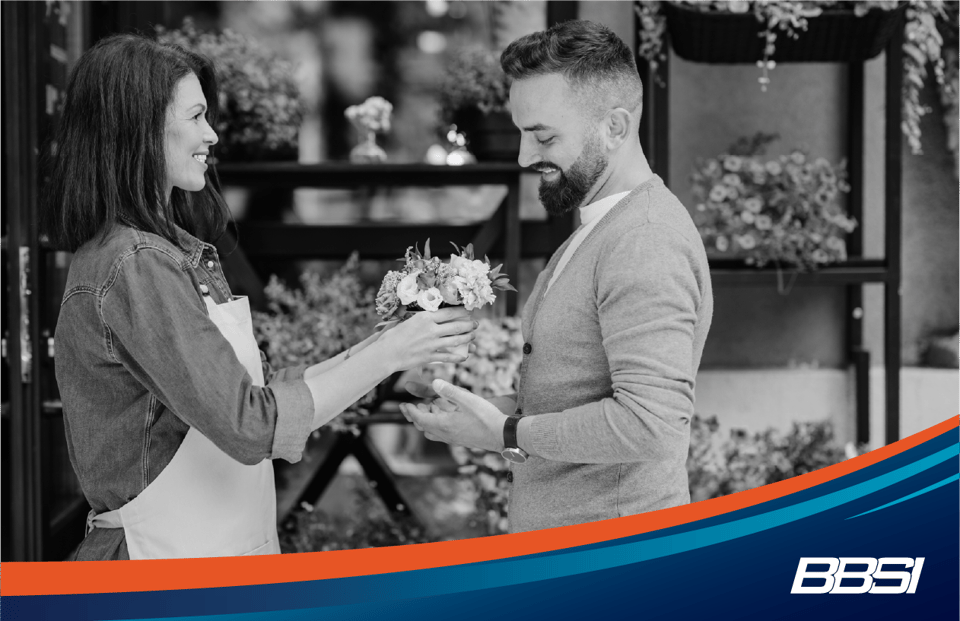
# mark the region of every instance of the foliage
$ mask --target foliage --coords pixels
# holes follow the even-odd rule
[[[372,332],[376,319],[373,290],[363,284],[359,274],[359,258],[355,252],[342,267],[330,276],[324,277],[313,271],[305,271],[300,277],[300,288],[290,287],[273,275],[264,291],[268,301],[267,312],[253,311],[254,333],[259,346],[265,353],[269,362],[276,369],[303,364],[312,365],[327,359],[360,342]],[[374,393],[370,393],[347,411],[363,412],[362,406],[370,402]]]
[[[300,364],[313,364],[329,358],[366,338],[376,321],[373,290],[362,283],[359,273],[359,258],[355,252],[340,269],[327,278],[314,271],[305,271],[300,277],[300,288],[291,288],[273,275],[265,289],[268,305],[268,312],[253,312],[255,337],[271,363],[276,367]]]
[[[687,466],[692,502],[718,497],[781,481],[826,467],[857,455],[858,451],[850,444],[843,448],[836,444],[832,427],[829,422],[814,422],[794,423],[788,433],[782,433],[772,429],[750,434],[741,429],[733,429],[725,439],[718,434],[719,424],[715,416],[705,418],[694,414],[691,424],[691,440]]]
[[[501,67],[497,55],[486,49],[479,47],[466,47],[455,52],[446,67],[440,85],[439,98],[441,118],[445,125],[453,122],[454,117],[459,111],[475,108],[484,114],[508,110],[509,88],[508,80]]]
[[[272,152],[291,153],[295,158],[299,129],[304,115],[304,106],[294,74],[294,65],[251,38],[228,29],[219,34],[199,32],[188,16],[180,29],[168,31],[157,26],[158,41],[177,44],[210,58],[216,64],[220,98],[220,112],[215,129],[220,139],[215,152],[222,160],[253,159]]]
[[[941,0],[908,0],[903,48],[903,115],[902,130],[913,153],[922,154],[920,120],[930,109],[920,104],[920,95],[927,77],[927,65],[932,65],[938,86],[950,98],[951,82],[945,78],[945,64],[942,51],[943,39],[938,27],[955,21],[953,9]],[[776,2],[747,0],[707,1],[681,0],[674,3],[699,11],[742,13],[752,12],[764,26],[763,35],[765,41],[764,58],[757,63],[762,72],[759,82],[764,91],[770,82],[768,72],[776,66],[770,58],[775,53],[778,34],[799,38],[808,25],[808,20],[815,19],[824,9],[852,7],[856,16],[861,17],[871,10],[896,10],[906,2],[895,0],[860,0],[853,2],[839,2],[835,0],[807,0],[800,2]],[[660,9],[661,2],[639,2],[636,9],[641,29],[637,32],[638,52],[655,69],[665,58],[663,47],[666,19]],[[956,101],[956,87],[952,96]]]
[[[790,154],[764,162],[761,157],[767,144],[778,137],[760,133],[750,138],[740,140],[726,153],[699,163],[692,175],[693,192],[697,200],[698,226],[706,246],[724,252],[736,249],[746,256],[746,263],[761,267],[771,262],[792,264],[801,270],[811,270],[829,263],[846,259],[846,247],[842,235],[853,231],[857,223],[845,214],[839,203],[839,193],[849,191],[844,164],[835,167],[822,157],[812,161],[803,151],[795,150]]]
[[[954,159],[954,174],[960,174],[960,163],[958,163],[958,113],[958,64],[960,41],[960,4],[952,3],[945,6],[949,18],[945,21],[939,21],[938,26],[943,37],[942,54],[945,62],[943,86],[940,90],[940,100],[943,107],[943,117],[947,132],[947,146]]]
[[[368,485],[362,484],[356,488],[356,504],[346,517],[334,517],[305,503],[291,513],[280,529],[281,548],[285,552],[308,552],[370,548],[430,542],[434,540],[414,517],[400,518],[393,516],[386,511]]]

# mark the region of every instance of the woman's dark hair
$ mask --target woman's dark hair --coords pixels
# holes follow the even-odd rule
[[[56,248],[73,251],[99,234],[105,236],[117,221],[179,243],[173,223],[200,239],[211,241],[222,235],[229,218],[229,210],[208,179],[203,191],[190,193],[174,187],[168,203],[166,196],[165,123],[179,81],[192,73],[198,77],[208,108],[209,124],[216,125],[218,97],[215,69],[210,59],[176,45],[162,44],[142,36],[128,34],[106,37],[82,55],[68,81],[63,110],[45,168],[49,177],[41,200],[41,227]]]

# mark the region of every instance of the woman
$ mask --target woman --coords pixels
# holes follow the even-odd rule
[[[461,361],[445,349],[471,341],[475,325],[461,308],[421,314],[318,365],[271,371],[255,345],[246,298],[234,299],[226,283],[215,248],[201,239],[214,239],[224,230],[228,211],[208,182],[206,161],[218,139],[212,129],[218,101],[214,69],[208,58],[130,34],[101,40],[80,59],[70,79],[43,205],[43,225],[56,247],[74,252],[57,327],[56,373],[61,392],[69,453],[91,510],[87,536],[79,549],[77,560],[197,557],[279,553],[271,458],[299,461],[307,437],[394,372],[433,362]]]

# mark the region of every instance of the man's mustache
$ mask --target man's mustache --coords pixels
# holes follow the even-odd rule
[[[562,169],[558,166],[549,162],[539,162],[529,167],[537,172],[543,172],[547,170],[552,169],[558,170],[562,173]]]

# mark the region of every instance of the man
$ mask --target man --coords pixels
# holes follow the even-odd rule
[[[539,196],[548,213],[559,215],[579,208],[583,223],[555,254],[538,280],[523,313],[524,352],[518,396],[488,401],[438,379],[433,386],[440,397],[432,406],[402,405],[403,412],[429,439],[500,452],[513,463],[509,513],[510,529],[515,532],[607,519],[689,503],[686,462],[694,400],[694,382],[712,315],[712,290],[704,247],[688,212],[650,169],[638,139],[643,90],[630,49],[608,28],[586,21],[570,21],[518,39],[504,50],[500,64],[511,79],[510,100],[513,119],[521,132],[520,164],[541,172]],[[436,396],[426,386],[407,386],[420,397]]]

